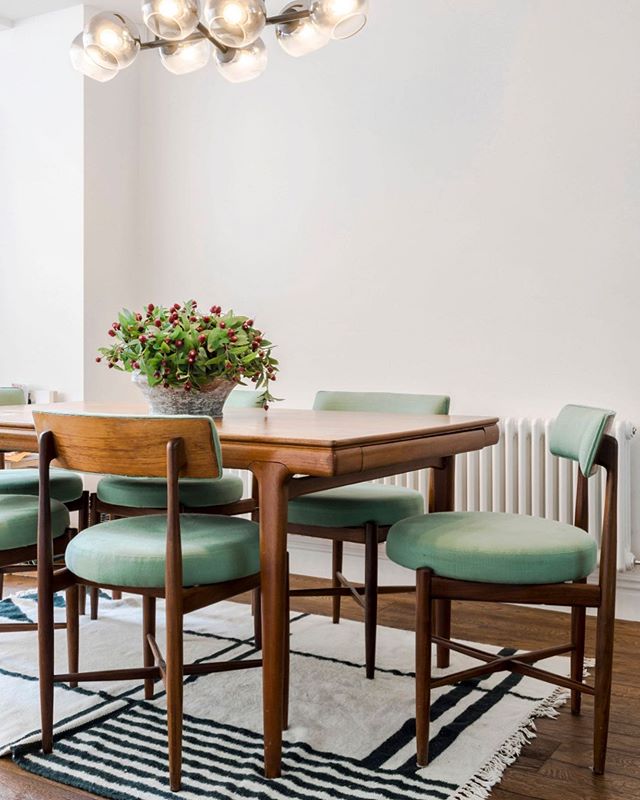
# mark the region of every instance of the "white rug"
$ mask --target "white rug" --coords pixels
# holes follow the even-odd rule
[[[84,684],[73,690],[59,684],[55,690],[56,743],[52,756],[40,752],[36,636],[33,632],[0,634],[0,753],[10,753],[24,769],[114,800],[148,800],[180,798],[187,800],[255,800],[315,799],[401,800],[483,798],[533,735],[535,717],[555,715],[568,694],[532,679],[503,672],[435,691],[432,696],[431,765],[415,771],[413,633],[380,628],[376,679],[367,682],[363,666],[363,625],[346,620],[335,626],[325,617],[292,614],[290,728],[285,735],[282,778],[267,782],[262,776],[262,726],[260,669],[189,677],[185,682],[184,789],[177,795],[168,791],[164,694],[161,690],[152,702],[143,701],[139,683]],[[115,602],[102,592],[99,621],[81,617],[81,669],[139,666],[141,662],[141,601],[131,595]],[[204,661],[254,657],[250,608],[242,604],[222,603],[185,617],[185,658]],[[0,618],[37,618],[34,594],[0,601]],[[56,632],[56,665],[66,671],[65,631]],[[568,675],[568,659],[552,658],[543,666]],[[452,670],[475,662],[454,653]],[[158,641],[163,648],[163,609],[158,607]],[[63,598],[58,597],[56,615],[63,620]]]

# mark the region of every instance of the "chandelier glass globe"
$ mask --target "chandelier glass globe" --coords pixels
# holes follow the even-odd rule
[[[181,40],[188,36],[196,30],[199,22],[199,8],[197,0],[144,0],[142,7],[143,18],[146,26],[158,37],[167,40]]]
[[[368,0],[313,0],[311,7],[311,20],[319,29],[324,31],[333,39],[344,39],[349,38],[359,32],[366,25],[369,4]]]
[[[230,47],[242,48],[256,41],[265,27],[267,15],[264,0],[206,0],[204,6],[204,19],[211,35],[221,43]]]
[[[73,41],[70,50],[70,57],[72,65],[76,70],[84,75],[100,82],[106,82],[116,77],[119,72],[118,68],[112,69],[107,69],[98,65],[86,53],[83,43],[83,35],[81,32]]]
[[[216,48],[215,53],[215,61],[218,70],[224,78],[233,83],[238,83],[252,80],[263,73],[267,65],[267,50],[262,39],[258,39],[246,48],[229,49],[224,53]]]
[[[177,75],[184,75],[195,71],[205,66],[209,62],[211,51],[211,45],[205,38],[195,41],[171,43],[160,48],[160,59],[167,70]]]
[[[276,24],[276,38],[282,49],[290,55],[296,57],[305,55],[321,48],[328,44],[330,40],[330,34],[316,25],[315,25],[309,17]],[[291,2],[281,11],[283,15],[290,11],[308,10],[308,4],[297,2]]]
[[[83,35],[83,42],[85,51],[88,57],[101,67],[111,70],[125,68],[133,62],[139,50],[139,37],[135,24],[123,16],[117,13],[104,12],[93,16],[86,25]]]

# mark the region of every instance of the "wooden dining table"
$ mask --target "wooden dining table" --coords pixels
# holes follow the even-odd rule
[[[263,633],[263,704],[265,776],[273,779],[281,774],[283,711],[283,688],[287,546],[287,512],[289,499],[308,493],[430,467],[434,469],[434,493],[432,497],[432,510],[452,510],[454,493],[454,456],[459,453],[475,451],[496,443],[499,437],[497,418],[487,417],[297,410],[275,408],[266,413],[258,409],[231,409],[216,423],[221,443],[224,467],[251,470],[258,484],[262,589]],[[22,406],[0,406],[0,451],[38,451],[32,416],[33,410],[79,413],[148,414],[145,406],[75,402]]]

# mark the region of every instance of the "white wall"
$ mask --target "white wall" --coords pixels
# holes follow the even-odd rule
[[[122,71],[116,79],[104,84],[82,79],[81,75],[74,73],[79,83],[84,83],[84,210],[85,218],[84,273],[84,399],[92,401],[127,401],[140,399],[128,375],[107,369],[105,364],[96,365],[97,348],[108,343],[107,332],[120,308],[136,306],[141,302],[141,287],[147,278],[144,272],[138,230],[138,210],[142,199],[138,191],[138,164],[139,156],[138,119],[140,76],[134,64],[130,69]],[[86,11],[87,19],[96,11],[89,7]]]
[[[241,86],[226,84],[211,68],[181,79],[166,73],[153,55],[142,63],[141,152],[141,233],[148,264],[149,299],[168,301],[188,296],[240,308],[257,317],[280,347],[282,374],[279,389],[289,405],[307,406],[317,387],[451,392],[454,412],[552,416],[567,401],[611,406],[623,417],[640,422],[640,371],[637,359],[640,232],[640,57],[636,33],[640,28],[640,4],[626,0],[481,0],[463,4],[442,0],[372,3],[370,24],[360,36],[300,60],[287,59],[268,34],[271,65],[259,80]],[[410,19],[397,46],[390,31]]]
[[[0,350],[0,386],[14,382],[60,391],[65,398],[80,399],[83,391],[83,85],[70,68],[67,52],[71,38],[82,26],[82,8],[78,6],[16,23],[14,28],[0,33],[0,312],[2,343]]]
[[[623,0],[483,0],[461,4],[443,0],[406,0],[402,4],[373,2],[369,26],[360,36],[300,60],[287,59],[269,35],[271,65],[261,79],[242,86],[225,84],[211,68],[181,79],[165,72],[154,56],[144,59],[141,117],[141,228],[151,299],[172,300],[189,295],[242,308],[257,316],[281,346],[282,392],[292,404],[308,405],[317,386],[450,391],[457,411],[552,415],[567,400],[614,406],[624,416],[640,418],[640,376],[634,315],[639,290],[640,202],[640,58],[635,35],[640,26],[640,4]],[[401,44],[393,45],[390,30],[408,18]]]

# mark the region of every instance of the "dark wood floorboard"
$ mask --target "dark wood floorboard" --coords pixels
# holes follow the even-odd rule
[[[500,784],[493,789],[490,800],[640,800],[640,623],[618,622],[616,626],[616,643],[610,741],[606,775],[595,777],[590,770],[593,709],[591,697],[583,698],[584,713],[578,718],[572,716],[565,705],[556,720],[542,719],[537,722],[537,736],[523,751],[517,762],[507,769]],[[467,603],[454,605],[453,636],[474,641],[531,649],[565,641],[569,617],[561,613],[509,606]],[[8,758],[0,759],[0,800],[86,800],[92,795],[53,783],[20,770]],[[380,601],[380,624],[408,630],[413,629],[413,595],[386,595]],[[330,616],[330,601],[324,598],[293,598],[292,609]],[[345,618],[362,620],[362,612],[356,604],[347,600],[342,604]],[[594,655],[594,621],[590,617],[587,622],[587,655]],[[6,592],[24,588],[27,578],[9,579]],[[294,578],[291,585],[325,585],[324,581]]]

